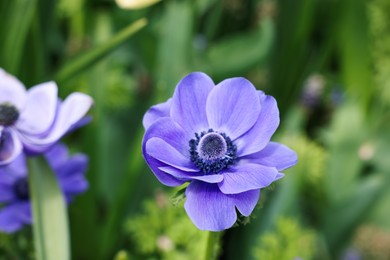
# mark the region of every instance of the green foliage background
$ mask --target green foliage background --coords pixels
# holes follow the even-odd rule
[[[390,160],[390,109],[390,3],[385,0],[305,0],[293,1],[271,0],[165,0],[142,10],[123,10],[112,0],[2,0],[0,4],[0,67],[19,78],[28,87],[49,80],[56,80],[62,99],[75,90],[91,94],[95,101],[92,123],[67,137],[65,141],[74,150],[89,154],[90,164],[87,176],[90,183],[89,191],[76,199],[69,209],[72,253],[74,259],[197,259],[206,244],[206,233],[197,230],[188,219],[180,203],[175,208],[167,201],[174,191],[161,185],[143,162],[141,151],[143,113],[153,104],[165,101],[171,96],[178,81],[191,71],[203,71],[210,75],[216,83],[228,77],[243,76],[252,81],[255,86],[276,97],[281,113],[281,125],[274,138],[298,151],[299,163],[286,172],[286,177],[263,191],[259,206],[249,220],[242,220],[239,226],[225,232],[221,239],[220,257],[224,259],[277,259],[295,257],[306,259],[337,259],[351,252],[372,257],[364,241],[370,241],[371,236],[380,242],[390,235]],[[0,259],[33,259],[30,228],[15,235],[0,235]],[[389,258],[389,251],[379,247],[380,255]],[[374,232],[359,232],[367,226]]]

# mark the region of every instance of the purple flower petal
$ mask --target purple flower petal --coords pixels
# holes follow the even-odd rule
[[[53,166],[53,170],[56,172],[58,177],[60,178],[74,175],[78,175],[83,176],[83,175],[87,170],[88,162],[88,158],[86,155],[82,154],[74,154],[65,161],[62,165],[55,168]]]
[[[159,167],[159,169],[173,176],[178,179],[185,181],[197,180],[209,183],[218,183],[222,181],[223,180],[223,176],[219,174],[217,174],[205,175],[199,172],[189,172],[183,171],[173,167],[167,166],[165,167]]]
[[[284,177],[286,175],[284,174],[279,172],[275,178],[274,182],[275,181],[278,180]]]
[[[260,151],[262,149],[267,145],[277,128],[279,124],[279,112],[276,101],[272,96],[267,96],[259,91],[258,94],[261,99],[261,103],[262,105],[260,113],[256,123],[250,130],[236,140],[235,139],[235,143],[238,149],[237,154],[239,157]]]
[[[20,229],[26,224],[30,224],[31,222],[31,210],[30,205],[27,201],[23,203],[18,203],[3,207],[0,211],[0,231],[7,233],[12,233],[19,230]]]
[[[153,124],[148,128],[144,136],[142,145],[142,149],[143,155],[145,159],[152,171],[161,183],[168,186],[176,186],[183,185],[184,181],[176,179],[175,177],[160,170],[159,167],[167,166],[166,164],[161,162],[150,156],[146,152],[146,143],[150,138],[154,137],[161,138],[167,141],[176,149],[181,149],[182,153],[186,151],[184,147],[187,142],[188,142],[185,137],[185,132],[174,122],[169,118],[160,118]]]
[[[2,176],[6,175],[11,177],[10,181],[19,178],[28,176],[27,175],[27,168],[26,164],[25,155],[21,152],[12,162],[6,165],[0,166],[0,174],[5,174]],[[6,181],[5,178],[0,178],[0,182],[5,181]]]
[[[292,150],[286,146],[280,143],[270,142],[265,148],[258,152],[244,157],[241,159],[251,162],[271,167],[275,167],[279,171],[289,168],[297,163],[297,154]]]
[[[26,98],[26,91],[24,85],[17,79],[0,68],[0,104],[5,103],[9,103],[13,105],[20,111],[24,107]]]
[[[237,218],[234,201],[231,197],[220,192],[217,184],[210,184],[198,181],[192,181],[186,189],[186,200],[184,206],[187,213],[196,227],[202,230],[221,231],[230,228],[235,222]]]
[[[67,161],[68,157],[68,151],[67,147],[63,144],[58,143],[45,153],[45,156],[49,164],[52,169],[60,169],[63,164]]]
[[[216,86],[214,88],[209,95],[206,106],[207,116],[210,127],[219,132],[224,132],[233,140],[245,133],[254,125],[259,116],[261,108],[259,98],[253,85],[247,80],[243,78],[231,78],[223,81]]]
[[[174,187],[179,186],[185,183],[185,181],[177,179],[177,178],[159,169],[161,167],[166,167],[167,165],[159,161],[148,155],[144,152],[144,157],[150,168],[158,180],[163,184],[167,186]]]
[[[180,125],[187,133],[193,134],[196,132],[203,131],[208,129],[208,122],[206,112],[206,101],[208,96],[214,85],[213,81],[204,73],[196,72],[198,73],[192,73],[181,80],[177,86],[172,99],[172,105],[170,113],[172,119]]]
[[[53,82],[46,82],[33,87],[28,90],[26,104],[24,108],[20,113],[20,117],[16,124],[17,128],[21,131],[25,132],[29,134],[36,135],[45,133],[52,125],[56,115],[58,98],[57,95],[57,85]]]
[[[146,113],[143,118],[143,125],[145,129],[147,129],[158,119],[162,117],[169,117],[170,113],[170,110],[172,102],[172,97],[165,102],[151,107]]]
[[[271,184],[275,179],[278,173],[277,168],[268,167],[256,164],[251,164],[247,163],[245,164],[238,165],[233,168],[227,170],[223,172],[224,180],[220,183],[218,185],[221,191],[226,194],[235,194],[240,193],[251,190],[263,188]]]
[[[185,156],[189,156],[189,141],[192,137],[188,137],[185,131],[176,123],[170,118],[159,118],[153,125],[148,128],[146,132],[143,141],[144,145],[150,138],[155,137],[160,138],[164,140]]]
[[[50,131],[46,136],[42,137],[31,136],[25,134],[21,135],[22,141],[26,149],[30,152],[36,153],[40,153],[46,151],[52,145],[56,142],[75,124],[83,118],[93,103],[92,98],[87,95],[80,93],[73,93],[66,98],[66,99],[60,106],[55,122]]]
[[[69,172],[69,175],[60,177],[59,183],[63,192],[64,193],[68,195],[75,195],[81,193],[82,193],[88,189],[89,185],[82,172],[78,171],[76,172]]]
[[[146,143],[146,148],[145,150],[147,154],[160,161],[164,163],[185,171],[198,171],[194,164],[190,161],[189,157],[187,157],[182,154],[169,144],[162,139],[155,137],[149,139]]]
[[[260,189],[255,189],[257,190],[252,190],[245,192],[237,194],[232,195],[228,195],[233,199],[235,205],[239,211],[243,216],[248,216],[250,215],[257,204],[260,196]]]
[[[0,177],[1,178],[0,183],[0,203],[2,203],[14,200],[15,199],[15,195],[12,184],[14,183],[9,184],[4,182],[10,181],[9,180],[10,178],[6,175]]]
[[[17,157],[19,156],[22,151],[22,145],[17,135],[14,130],[9,128],[5,129],[1,129],[1,125],[0,127],[0,165],[5,165],[11,162]]]

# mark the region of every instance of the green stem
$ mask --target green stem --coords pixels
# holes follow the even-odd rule
[[[215,260],[217,257],[217,252],[219,248],[219,240],[220,234],[219,232],[215,232],[209,231],[208,234],[206,248],[204,260]]]
[[[33,231],[36,259],[41,260],[51,259],[62,260],[70,260],[70,251],[67,214],[66,209],[66,204],[54,173],[51,170],[47,163],[43,158],[37,157],[38,158],[28,159],[30,196],[31,200],[33,221]]]

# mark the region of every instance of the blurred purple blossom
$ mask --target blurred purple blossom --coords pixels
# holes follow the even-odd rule
[[[292,166],[298,161],[296,153],[284,145],[269,141],[279,124],[279,113],[275,99],[258,90],[245,78],[229,78],[216,85],[205,73],[191,73],[180,81],[172,98],[164,103],[151,107],[144,116],[143,123],[146,130],[143,141],[143,154],[146,161],[159,181],[168,186],[178,186],[190,181],[185,193],[186,195],[185,210],[195,225],[201,230],[220,231],[230,228],[237,220],[236,208],[243,216],[249,216],[258,202],[260,190],[283,176],[280,171]]]
[[[8,233],[12,233],[19,230],[25,225],[31,224],[32,220],[28,180],[28,172],[25,155],[22,152],[14,161],[9,164],[4,166],[0,166],[0,203],[2,207],[0,210],[0,231]],[[88,183],[84,176],[88,163],[88,157],[83,154],[76,154],[69,157],[67,147],[61,144],[56,144],[44,155],[56,176],[57,180],[67,202],[70,203],[74,196],[83,192],[88,188]]]
[[[318,105],[323,94],[324,90],[325,80],[323,76],[319,74],[313,74],[306,80],[301,97],[301,101],[303,105],[307,107],[312,108]]]
[[[57,85],[53,82],[48,82],[37,85],[26,90],[24,85],[17,79],[0,68],[0,166],[12,162],[24,150],[29,154],[37,154],[45,152],[65,134],[84,123],[83,119],[93,103],[92,98],[87,95],[80,93],[73,93],[67,97],[64,101],[59,100],[57,96]]]

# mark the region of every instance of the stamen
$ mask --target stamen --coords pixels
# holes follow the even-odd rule
[[[232,142],[230,138],[225,135],[227,134],[215,132],[210,128],[207,132],[195,133],[195,139],[191,139],[189,143],[191,159],[194,163],[203,173],[208,174],[214,174],[219,172],[235,162],[237,148]]]
[[[0,104],[0,125],[7,126],[11,125],[16,122],[19,117],[19,113],[17,109],[12,105],[8,103],[2,103],[4,104]]]
[[[222,136],[217,133],[209,133],[202,137],[198,145],[197,150],[200,157],[205,160],[215,160],[220,158],[224,156],[226,152],[227,148],[226,142]]]

